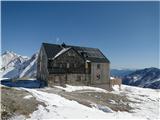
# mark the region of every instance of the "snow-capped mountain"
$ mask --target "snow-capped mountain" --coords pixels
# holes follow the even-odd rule
[[[151,68],[147,68],[140,70],[138,70],[130,74],[125,76],[124,78],[123,76],[123,81],[122,83],[124,84],[136,86],[147,88],[160,89],[160,69],[152,67]]]
[[[32,56],[31,58],[24,56],[19,55],[11,51],[7,51],[3,53],[1,57],[2,61],[2,66],[0,71],[1,73],[1,77],[11,78],[28,77],[34,77],[36,74],[36,65],[37,55],[38,55],[37,53]]]
[[[3,62],[2,67],[3,69],[7,68],[6,69],[10,67],[14,67],[18,66],[25,61],[29,59],[27,56],[22,56],[17,54],[12,51],[7,51],[3,53],[2,56],[2,64]],[[4,67],[6,68],[3,68]]]

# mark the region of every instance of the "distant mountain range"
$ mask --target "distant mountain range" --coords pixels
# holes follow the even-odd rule
[[[11,51],[6,51],[1,55],[2,61],[2,66],[0,70],[0,73],[1,77],[10,78],[15,78],[28,77],[32,77],[32,78],[36,77],[36,65],[38,54],[39,53],[33,54],[33,56],[31,58],[24,56],[19,55]],[[123,85],[124,84],[129,85],[142,87],[147,88],[160,89],[160,69],[151,67],[152,68],[147,68],[139,70],[125,69],[120,70],[116,69],[111,69],[111,76],[117,76],[122,78]]]
[[[147,88],[160,89],[160,69],[152,67],[151,68],[147,68],[139,70],[137,70],[134,72],[127,75],[122,78],[123,82],[122,80],[122,83],[128,85],[137,86],[145,88]]]
[[[120,78],[122,79],[122,83],[128,85],[135,86],[144,87],[142,88],[147,88],[160,89],[160,69],[152,67],[150,68],[141,69],[137,70],[125,69],[120,70],[116,69],[112,69],[111,72],[111,76],[121,77]]]
[[[122,78],[123,77],[129,74],[134,72],[135,71],[137,70],[129,69],[111,69],[110,74],[111,72],[111,76],[113,76],[114,78],[114,76]]]

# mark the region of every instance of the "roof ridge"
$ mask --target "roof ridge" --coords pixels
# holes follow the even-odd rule
[[[88,57],[86,58],[89,60],[93,62],[110,62],[107,58],[100,50],[101,49],[96,48],[86,47],[76,46],[70,45],[66,45],[65,48],[70,48],[74,50],[79,54],[81,55],[81,52],[86,52]],[[42,43],[42,46],[44,46],[44,48],[48,57],[48,58],[52,59],[53,58],[61,51],[62,51],[63,48],[64,47],[58,44],[44,43]]]
[[[89,47],[85,46],[80,46],[70,45],[66,44],[67,47],[76,47],[85,48],[98,49],[98,48]],[[48,43],[44,42],[42,44],[57,45],[58,46],[62,44],[60,44]]]

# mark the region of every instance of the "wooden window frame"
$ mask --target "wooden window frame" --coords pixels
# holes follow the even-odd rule
[[[97,69],[100,69],[101,68],[101,64],[97,64]]]

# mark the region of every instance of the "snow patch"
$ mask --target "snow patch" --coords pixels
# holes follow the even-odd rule
[[[103,92],[107,93],[108,91],[107,90],[95,87],[85,86],[76,86],[66,85],[66,87],[59,86],[55,86],[55,87],[66,91],[67,92],[71,92],[79,90],[92,90],[98,92]]]
[[[16,115],[12,117],[8,120],[26,120],[26,117],[23,115]]]
[[[111,80],[116,79],[114,77],[110,77]]]
[[[53,59],[57,58],[59,56],[65,52],[70,49],[70,47],[68,48],[63,48],[60,52],[55,55]]]
[[[29,99],[33,97],[32,95],[28,95],[23,98],[25,99]]]
[[[95,104],[91,104],[91,106],[98,109],[103,111],[104,112],[109,113],[113,113],[113,112],[109,107]]]
[[[158,116],[160,113],[159,114],[160,108],[159,106],[160,102],[160,90],[156,90],[147,88],[134,87],[132,86],[122,85],[122,90],[120,91],[118,90],[118,86],[115,85],[113,88],[114,89],[113,93],[122,94],[126,94],[128,99],[134,102],[137,102],[135,103],[130,103],[129,105],[134,108],[132,115],[137,116],[148,119],[158,119]]]
[[[10,78],[1,78],[0,76],[0,81],[3,80],[8,80]]]

